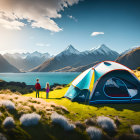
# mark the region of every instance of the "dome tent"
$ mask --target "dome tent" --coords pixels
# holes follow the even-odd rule
[[[72,83],[64,97],[65,97],[73,101],[77,101],[82,102],[82,101],[89,102],[89,104],[94,103],[125,103],[136,102],[140,102],[140,81],[137,79],[132,70],[123,65],[116,62],[110,61],[103,61],[88,69],[79,75]]]

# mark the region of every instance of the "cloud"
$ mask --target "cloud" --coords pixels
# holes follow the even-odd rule
[[[71,15],[67,15],[69,17],[67,18],[73,19],[76,23],[78,21],[75,17]]]
[[[93,32],[92,31],[91,36],[95,36],[104,34],[104,32]]]
[[[53,32],[58,32],[62,30],[53,19],[57,18],[61,18],[62,14],[61,16],[60,11],[64,11],[64,8],[68,8],[68,7],[78,3],[80,1],[78,0],[11,0],[0,0],[0,25],[8,29],[21,30],[22,28],[22,27],[26,25],[24,21],[26,20],[29,25],[34,28],[41,28],[52,31]]]
[[[38,43],[37,42],[36,46],[45,47],[49,47],[50,45],[50,44]]]
[[[21,26],[22,28],[25,24],[21,22],[15,20],[11,21],[6,20],[4,19],[0,19],[0,24],[5,28],[15,30],[21,30]]]

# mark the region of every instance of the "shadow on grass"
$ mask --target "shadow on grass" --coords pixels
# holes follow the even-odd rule
[[[122,110],[126,109],[139,112],[140,110],[140,104],[136,103],[131,103],[127,104],[99,104],[91,105],[99,108],[104,107],[108,107],[113,108],[119,111],[124,111]]]
[[[11,109],[13,110],[8,110],[10,114],[11,114],[17,119],[21,118],[20,117],[20,114],[17,113],[19,112],[15,109]]]
[[[118,111],[124,111],[122,110],[126,109],[138,112],[140,111],[140,103],[126,103],[128,104],[125,103],[121,104],[123,103],[118,103],[114,104],[116,103],[112,104],[88,104],[88,102],[79,102],[79,104],[87,105],[97,107],[97,108],[108,107],[116,109]]]
[[[117,140],[140,140],[140,136],[139,135],[131,134],[121,134],[123,135],[119,136]]]
[[[39,97],[42,99],[53,99],[60,100],[65,97],[57,98],[49,98]]]
[[[84,134],[76,130],[67,132],[68,131],[66,131],[61,127],[57,125],[48,124],[44,122],[43,124],[41,123],[35,126],[29,126],[31,127],[27,126],[29,127],[22,126],[22,129],[27,132],[28,132],[28,133],[31,137],[34,140],[40,140],[38,139],[43,140],[88,140],[88,138],[86,134],[84,132]]]

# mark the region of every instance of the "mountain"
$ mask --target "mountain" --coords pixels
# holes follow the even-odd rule
[[[52,57],[50,55],[49,53],[41,53],[36,51],[32,53],[18,53],[10,54],[8,53],[3,55],[4,57],[8,62],[16,67],[22,71],[28,71],[28,70],[33,68],[41,64]]]
[[[70,66],[72,68],[76,68],[81,66],[85,66],[96,62],[98,61],[111,60],[115,60],[119,55],[118,53],[110,49],[105,45],[103,44],[97,48],[90,50],[86,50],[88,51],[81,52],[76,49],[71,45],[70,45],[63,51],[54,57],[45,62],[39,66],[38,66],[30,71],[38,72],[55,71],[62,69],[68,66]]]
[[[135,68],[140,67],[140,47],[135,48],[137,49],[133,49],[127,53],[121,56],[116,59],[116,62],[118,62],[130,68],[131,69],[137,69]]]
[[[120,56],[124,55],[133,50],[139,47],[137,46],[138,47],[133,47],[126,50],[120,54]]]
[[[67,55],[76,54],[77,55],[81,53],[71,45],[69,45],[66,49],[57,55],[57,57],[59,57],[63,55]]]
[[[20,72],[17,68],[13,66],[6,60],[4,58],[1,54],[0,56],[0,72],[10,72],[15,73]]]
[[[87,69],[92,67],[98,63],[100,63],[98,61],[87,65],[76,67],[74,67],[68,66],[61,69],[55,70],[55,72],[82,72],[86,70],[87,70]]]

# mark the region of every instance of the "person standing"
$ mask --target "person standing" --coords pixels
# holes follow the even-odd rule
[[[49,94],[50,86],[48,82],[46,84],[45,90],[46,88],[46,99],[50,98],[49,97]]]
[[[36,99],[38,97],[39,99],[39,92],[41,88],[41,86],[39,82],[39,79],[37,77],[35,86],[36,90]]]

